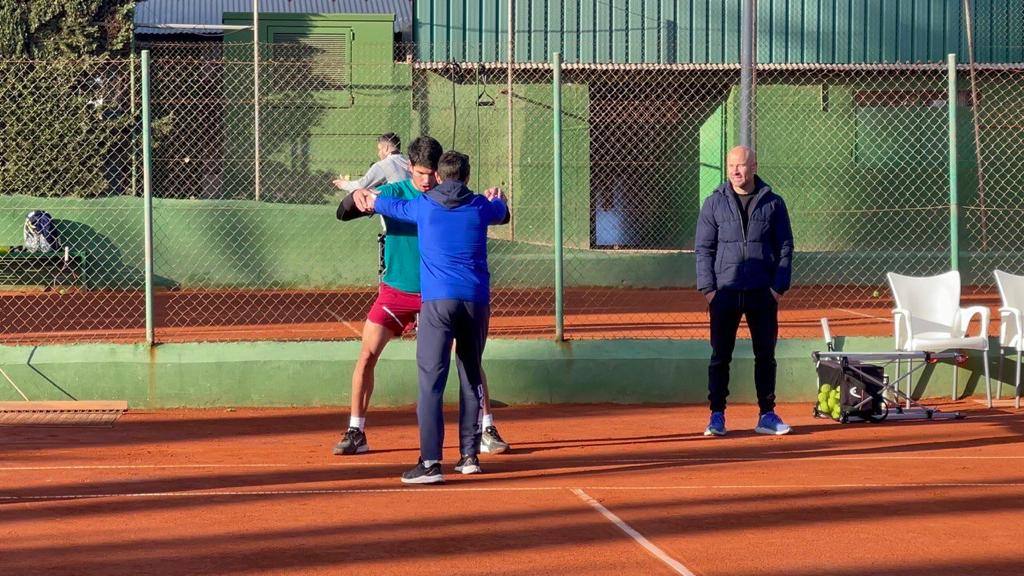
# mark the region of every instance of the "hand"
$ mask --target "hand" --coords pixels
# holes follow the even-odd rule
[[[505,200],[504,196],[500,188],[496,187],[486,189],[484,193],[485,198],[489,201],[498,200]]]
[[[357,208],[362,212],[367,213],[372,213],[374,208],[374,201],[376,196],[370,189],[359,189],[353,192],[353,199]]]
[[[782,295],[778,293],[773,289],[770,289],[771,294],[777,303],[781,302]]]
[[[710,304],[714,298],[717,292],[717,290],[713,290],[705,294],[705,297],[708,303]]]
[[[348,181],[345,179],[340,179],[342,178],[334,180],[333,179],[332,183],[336,188],[341,189],[345,189],[343,188],[344,184]]]

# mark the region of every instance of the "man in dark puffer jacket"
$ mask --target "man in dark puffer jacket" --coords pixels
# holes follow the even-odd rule
[[[751,333],[755,362],[755,385],[760,411],[756,432],[766,434],[786,434],[791,430],[774,411],[776,378],[775,350],[778,332],[778,302],[790,286],[793,245],[793,236],[785,202],[756,173],[756,158],[752,149],[742,146],[731,149],[727,157],[728,179],[704,203],[699,216],[696,236],[697,286],[709,303],[712,354],[709,365],[709,401],[712,414],[704,435],[723,436],[726,432],[724,411],[728,394],[729,368],[741,317],[745,316]]]

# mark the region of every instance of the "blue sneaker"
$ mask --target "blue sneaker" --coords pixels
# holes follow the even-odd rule
[[[774,412],[768,412],[761,415],[755,429],[756,433],[771,435],[781,435],[788,434],[791,430],[790,426],[784,423],[782,419]]]
[[[724,412],[712,412],[711,414],[710,421],[704,432],[704,436],[723,436],[727,433],[725,422],[725,417]]]

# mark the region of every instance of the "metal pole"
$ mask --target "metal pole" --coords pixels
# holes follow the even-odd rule
[[[552,83],[553,89],[553,167],[554,209],[554,236],[553,240],[554,252],[555,296],[555,341],[564,341],[564,296],[563,273],[563,236],[562,199],[562,150],[561,97],[561,54],[554,51],[551,58],[553,77]]]
[[[515,13],[514,8],[515,0],[508,0],[507,21],[508,34],[507,43],[507,84],[506,88],[507,96],[507,161],[508,165],[507,184],[508,201],[511,209],[514,205],[513,190],[513,168],[514,162],[513,143],[513,73],[514,55]],[[515,210],[512,210],[512,215],[510,219],[510,238],[514,240],[515,236]]]
[[[260,158],[261,154],[260,135],[260,84],[259,65],[260,61],[259,38],[259,0],[253,0],[253,36],[254,106],[254,168],[255,172],[254,183],[255,200],[260,201],[261,181],[261,165]]]
[[[755,23],[756,13],[755,0],[742,0],[741,55],[741,68],[739,110],[739,141],[741,145],[753,148],[754,144],[752,119],[753,111],[753,96],[755,33]]]
[[[977,179],[977,190],[980,226],[980,237],[981,250],[987,250],[987,216],[985,208],[985,192],[984,177],[985,173],[980,144],[980,103],[978,97],[976,84],[972,14],[970,0],[964,0],[963,4],[966,30],[971,98],[972,115],[976,161]]]
[[[147,343],[151,345],[155,344],[154,317],[154,294],[153,227],[152,185],[151,174],[152,154],[150,100],[150,55],[148,50],[143,50],[141,54],[141,97],[143,165],[144,229],[145,318]]]
[[[957,125],[957,108],[956,55],[952,53],[947,55],[948,101],[948,122],[949,188],[950,220],[950,264],[952,270],[959,270],[959,233],[958,214],[959,210],[958,189]]]

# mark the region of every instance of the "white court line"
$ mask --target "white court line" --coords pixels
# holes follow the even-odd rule
[[[593,459],[571,461],[575,465],[655,464],[695,462],[770,462],[828,461],[832,462],[851,461],[940,461],[1004,460],[1009,461],[1024,460],[1024,455],[961,456],[893,455],[867,456],[833,456],[753,457],[690,457],[643,459]],[[396,466],[408,465],[408,461],[368,461],[356,461],[317,463],[210,463],[149,465],[143,464],[108,465],[22,466],[0,466],[0,472],[17,471],[75,470],[121,470],[144,469],[213,469],[337,467]],[[500,466],[529,460],[506,460],[504,461],[488,461],[487,466]]]
[[[1024,482],[992,482],[988,483],[863,483],[841,484],[757,484],[753,485],[733,484],[643,486],[549,486],[461,487],[457,486],[384,488],[372,489],[265,490],[201,491],[79,494],[63,494],[18,496],[0,495],[0,501],[74,500],[81,499],[120,498],[191,497],[234,496],[250,497],[257,496],[373,494],[401,493],[409,495],[420,493],[453,492],[487,492],[500,493],[564,491],[569,490],[656,491],[760,490],[813,490],[817,492],[841,489],[933,488],[958,488],[1003,487],[1024,488]]]
[[[572,489],[573,493],[577,495],[582,501],[588,504],[632,538],[645,549],[672,569],[678,574],[686,576],[695,576],[690,570],[655,545],[604,506],[581,489]]]
[[[848,309],[839,309],[840,311],[848,313],[854,315],[877,320],[882,320],[888,322],[890,321],[890,318],[876,316]]]
[[[356,329],[349,321],[345,320],[339,315],[333,311],[329,311],[329,313],[334,319],[342,324],[350,330],[357,336],[362,336],[361,332]]]
[[[362,336],[361,332],[355,328],[353,324],[352,324],[348,321],[342,321],[342,324],[348,328],[357,336]]]

